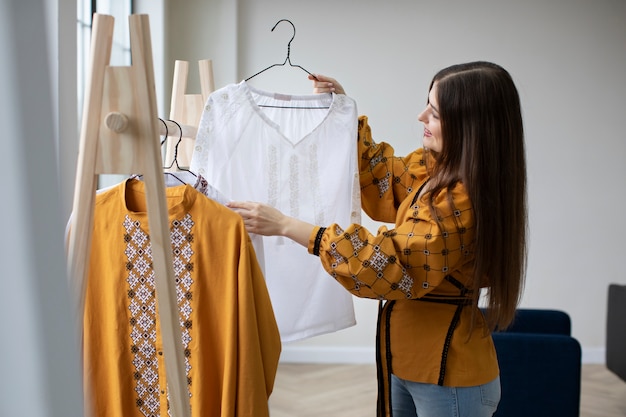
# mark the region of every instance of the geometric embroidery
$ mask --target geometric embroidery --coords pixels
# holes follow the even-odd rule
[[[376,250],[370,259],[370,264],[371,268],[379,272],[383,271],[387,265],[389,261],[387,256],[386,256],[382,253]]]
[[[176,284],[177,297],[185,361],[187,375],[189,375],[190,367],[190,355],[189,344],[191,340],[190,330],[192,329],[191,311],[192,289],[193,280],[191,274],[193,267],[192,257],[193,253],[191,246],[193,239],[192,229],[194,224],[188,212],[182,220],[175,220],[172,222],[171,235],[173,250],[173,255],[174,273]],[[191,382],[188,376],[188,385]]]
[[[127,215],[124,221],[125,233],[124,237],[128,288],[127,292],[129,301],[131,350],[133,357],[136,403],[141,413],[147,417],[155,417],[160,415],[160,400],[158,358],[161,353],[156,351],[156,295],[150,238],[141,228],[140,221],[134,221]],[[188,213],[182,220],[176,220],[172,222],[171,235],[177,296],[187,375],[190,371],[188,346],[191,339],[189,332],[192,326],[191,315],[192,283],[191,272],[193,268],[191,244],[193,240],[192,228],[194,223]]]
[[[299,215],[300,201],[299,197],[300,193],[299,178],[299,161],[297,155],[291,155],[289,162],[289,168],[290,210],[290,216],[298,219]]]
[[[358,230],[353,233],[354,234],[349,235],[349,238],[352,244],[355,253],[359,251],[364,246],[364,242],[359,238],[358,234]]]
[[[383,157],[382,155],[377,155],[370,160],[370,169],[372,169],[378,164],[382,161]]]
[[[390,186],[390,182],[388,178],[385,178],[378,181],[378,183],[379,195],[382,196],[389,190]]]
[[[411,295],[411,291],[413,284],[413,280],[404,270],[403,275],[403,276],[401,280],[398,285],[398,288],[403,292],[409,296]]]
[[[315,217],[315,224],[320,225],[327,224],[324,206],[322,203],[322,199],[320,191],[321,190],[319,177],[320,177],[319,169],[318,148],[316,144],[310,144],[308,153],[309,157],[309,177],[311,180],[309,192],[312,198],[313,204],[313,210]],[[360,193],[358,196],[360,200]],[[354,202],[354,195],[353,200]]]
[[[278,152],[276,146],[269,146],[267,150],[268,166],[267,179],[268,177],[268,187],[267,204],[273,207],[276,207],[278,203],[278,192],[279,194],[278,185]]]
[[[333,264],[333,268],[335,268],[340,264],[344,262],[345,260],[344,256],[340,254],[337,250],[337,245],[333,242],[330,247],[329,254],[334,257],[335,261]]]
[[[402,211],[396,203],[414,193],[417,186],[423,187],[429,179],[429,166],[424,157],[398,158],[392,155],[392,149],[383,144],[376,145],[367,130],[363,130],[365,125],[359,120],[359,136],[360,168],[359,181],[363,200],[381,204],[381,210],[373,209],[373,215],[379,215],[396,224],[394,229],[370,234],[355,225],[347,232],[336,226],[334,236],[330,236],[330,248],[325,255],[332,255],[330,260],[334,276],[352,292],[366,297],[382,299],[389,296],[397,297],[394,291],[399,290],[410,299],[435,288],[442,279],[463,262],[462,256],[472,256],[474,243],[467,234],[474,232],[472,207],[456,208],[451,200],[439,202],[433,200],[433,212],[418,199],[419,193],[408,206],[404,201]],[[442,190],[440,196],[448,195],[452,200],[457,191],[455,186],[451,195],[449,189]],[[437,210],[439,203],[445,211]],[[386,210],[388,205],[396,210]],[[337,262],[343,256],[344,262]]]

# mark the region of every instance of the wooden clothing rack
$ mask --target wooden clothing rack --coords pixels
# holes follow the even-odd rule
[[[125,174],[142,173],[144,177],[156,292],[168,383],[171,415],[175,417],[190,417],[190,407],[174,279],[173,260],[159,136],[160,129],[157,109],[149,21],[147,15],[133,15],[129,16],[132,65],[124,67],[109,66],[112,44],[114,21],[113,16],[94,14],[90,62],[90,75],[86,91],[81,130],[71,226],[68,238],[68,268],[74,297],[78,331],[81,341],[91,241],[94,222],[95,198],[98,174]]]
[[[186,91],[188,76],[189,64],[187,61],[177,60],[175,62],[170,109],[170,119],[175,120],[189,128],[183,127],[183,134],[180,143],[171,140],[166,143],[165,161],[173,161],[175,152],[179,166],[189,167],[193,152],[193,148],[198,125],[208,96],[215,90],[213,74],[212,61],[207,59],[198,61],[201,90],[201,94],[187,94]]]

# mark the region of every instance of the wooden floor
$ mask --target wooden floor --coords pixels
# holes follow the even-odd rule
[[[286,364],[280,363],[273,393],[270,399],[271,417],[375,417],[376,389],[376,374],[374,365],[300,364]],[[581,387],[581,408],[580,417],[626,417],[626,383],[606,369],[604,365],[583,365]]]

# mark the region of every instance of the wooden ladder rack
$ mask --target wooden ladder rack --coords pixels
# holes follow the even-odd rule
[[[188,167],[191,160],[197,129],[204,106],[208,97],[215,89],[214,84],[212,61],[207,59],[198,61],[199,73],[201,90],[201,94],[190,94],[186,93],[189,67],[189,62],[180,60],[175,61],[170,110],[170,119],[175,120],[183,125],[189,126],[189,130],[183,127],[183,136],[180,144],[175,141],[168,141],[166,148],[166,165],[174,159],[174,154],[177,146],[177,151],[178,163],[182,166]],[[195,131],[190,127],[196,127]]]
[[[142,173],[144,177],[157,300],[170,398],[170,412],[173,417],[190,417],[189,399],[174,279],[173,260],[159,136],[160,131],[156,100],[149,21],[147,15],[133,15],[129,16],[132,65],[124,67],[109,66],[112,44],[114,20],[112,16],[95,14],[93,24],[90,63],[91,69],[84,102],[71,227],[68,242],[68,266],[73,294],[76,301],[77,325],[81,340],[91,241],[94,222],[95,197],[98,175]]]

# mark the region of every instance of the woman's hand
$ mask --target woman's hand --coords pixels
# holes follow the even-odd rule
[[[285,236],[306,247],[314,226],[305,222],[299,220],[285,215],[277,209],[265,204],[254,202],[231,202],[226,205],[236,212],[240,214],[243,219],[246,230],[251,233],[268,236]]]
[[[313,75],[309,75],[308,78],[313,81],[313,93],[328,93],[333,92],[337,94],[345,94],[345,90],[338,81],[333,78],[318,74]]]
[[[240,214],[244,221],[244,225],[249,232],[269,236],[282,235],[283,224],[285,220],[286,216],[278,210],[268,205],[254,202],[229,202],[227,206]]]

